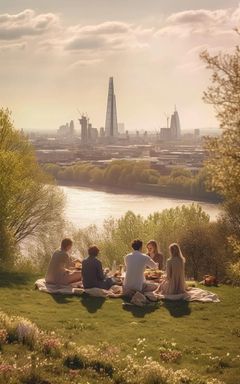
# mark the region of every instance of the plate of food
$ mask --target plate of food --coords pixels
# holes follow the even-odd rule
[[[163,273],[163,271],[159,270],[146,270],[144,273],[146,279],[149,280],[159,280],[161,277]]]

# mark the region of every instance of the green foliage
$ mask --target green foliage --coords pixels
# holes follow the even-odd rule
[[[212,274],[220,278],[225,276],[229,253],[227,239],[224,235],[223,229],[220,223],[202,223],[198,224],[194,224],[185,231],[182,235],[179,242],[186,259],[186,272],[188,276],[193,276],[195,280],[202,280],[205,274]]]
[[[0,109],[0,234],[0,267],[12,265],[17,250],[20,243],[25,239],[31,237],[39,240],[45,234],[58,222],[62,221],[63,203],[63,197],[53,185],[48,185],[51,181],[49,177],[45,175],[36,160],[34,152],[27,139],[20,133],[14,129],[9,111]]]
[[[104,169],[86,162],[82,163],[78,163],[72,166],[59,166],[52,164],[48,164],[44,165],[45,171],[53,176],[61,182],[71,181],[77,184],[89,184],[94,186],[99,185],[122,188],[128,188],[144,191],[143,186],[149,186],[148,192],[154,191],[154,194],[173,193],[181,195],[191,196],[197,198],[211,198],[216,197],[206,191],[205,185],[206,173],[201,170],[196,176],[193,176],[190,171],[180,167],[173,168],[169,176],[161,176],[158,171],[154,170],[148,162],[144,161],[120,160],[116,160],[108,164]]]
[[[186,258],[186,271],[188,276],[196,279],[202,279],[203,275],[211,273],[216,275],[220,278],[225,276],[227,264],[233,258],[231,250],[228,243],[228,229],[225,223],[220,221],[214,223],[210,222],[209,217],[202,209],[199,205],[193,204],[190,206],[183,206],[165,210],[161,212],[156,212],[150,215],[145,219],[140,215],[136,215],[130,211],[119,219],[115,219],[111,218],[105,221],[102,229],[99,229],[94,226],[82,230],[74,231],[73,239],[77,253],[86,256],[89,245],[96,243],[100,249],[100,257],[104,264],[110,267],[115,259],[118,264],[122,264],[124,256],[131,251],[131,243],[134,238],[141,238],[145,245],[151,239],[155,239],[158,243],[166,261],[168,257],[168,251],[169,245],[173,242],[179,242]]]
[[[237,262],[230,264],[227,271],[228,278],[229,278],[233,285],[240,286],[240,261],[237,261]]]
[[[212,71],[212,83],[204,94],[204,101],[214,106],[222,131],[220,137],[214,138],[208,138],[205,145],[209,155],[206,165],[206,169],[209,177],[209,185],[212,190],[216,191],[223,196],[225,212],[228,220],[232,226],[232,230],[240,239],[240,154],[239,150],[240,146],[240,48],[237,46],[233,52],[228,54],[221,53],[215,56],[211,56],[206,50],[201,55],[202,60],[206,63],[208,68]]]

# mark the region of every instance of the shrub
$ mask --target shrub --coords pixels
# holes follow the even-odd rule
[[[7,379],[9,379],[12,375],[12,373],[14,369],[12,365],[4,363],[0,363],[0,383],[4,383],[5,384]]]
[[[240,286],[240,261],[238,261],[238,262],[230,264],[228,267],[227,272],[228,277],[231,281],[233,285],[238,286]]]
[[[193,276],[195,280],[202,279],[205,274],[212,274],[218,277],[218,279],[224,277],[227,263],[229,259],[229,250],[226,236],[224,236],[222,224],[223,223],[218,222],[214,223],[203,223],[193,226],[182,233],[179,242],[186,260],[186,273],[189,277]]]
[[[46,355],[54,357],[58,357],[61,356],[61,344],[59,340],[55,338],[47,336],[41,341],[42,349],[43,353]]]
[[[38,327],[30,321],[20,317],[10,317],[4,313],[0,312],[0,325],[4,327],[8,335],[8,341],[11,342],[17,341],[22,343],[32,348],[38,343],[39,334],[40,334]]]
[[[112,365],[110,363],[98,360],[92,360],[88,365],[88,367],[93,369],[94,370],[99,373],[103,373],[110,377],[114,376],[113,375],[114,369]]]
[[[75,231],[73,236],[75,245],[82,255],[86,255],[88,246],[93,243],[97,243],[101,251],[100,258],[106,266],[112,266],[113,260],[122,265],[124,256],[131,251],[131,241],[135,238],[141,238],[145,245],[149,239],[154,238],[159,244],[165,260],[168,258],[168,248],[170,243],[175,242],[179,242],[186,257],[186,270],[188,277],[193,277],[197,280],[205,275],[210,273],[218,276],[219,279],[225,277],[227,264],[230,258],[233,258],[233,252],[230,252],[230,246],[228,241],[229,231],[227,223],[223,221],[211,222],[209,217],[202,209],[198,204],[173,208],[151,214],[146,219],[140,215],[135,215],[131,210],[119,219],[110,218],[104,222],[103,228],[100,231],[97,227],[93,226]]]
[[[35,373],[30,373],[26,375],[21,378],[21,383],[24,384],[51,384],[51,382],[41,377],[42,376],[38,374],[34,372]]]
[[[16,336],[18,341],[23,343],[32,348],[33,348],[38,341],[39,334],[39,330],[37,326],[35,324],[28,320],[24,319],[20,319],[18,322],[16,329]]]
[[[7,329],[0,329],[0,348],[1,346],[1,345],[6,344],[8,340],[8,334],[6,330]]]
[[[82,356],[78,354],[74,354],[72,355],[68,355],[64,360],[64,365],[68,368],[73,370],[77,370],[86,368],[86,359]]]

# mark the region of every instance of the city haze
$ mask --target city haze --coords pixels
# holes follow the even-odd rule
[[[176,104],[181,117],[181,125],[183,130],[198,128],[218,127],[212,108],[203,103],[202,95],[208,84],[209,73],[199,59],[199,53],[206,48],[212,53],[234,47],[237,43],[238,38],[233,30],[240,23],[240,7],[238,1],[193,1],[186,1],[132,0],[100,1],[79,1],[26,1],[3,1],[0,5],[0,58],[1,104],[12,109],[16,127],[28,130],[55,130],[64,122],[73,119],[76,123],[79,116],[77,109],[88,114],[95,127],[105,126],[108,78],[113,75],[118,109],[118,120],[123,122],[129,131],[144,130],[153,131],[167,125],[165,113],[171,114]]]

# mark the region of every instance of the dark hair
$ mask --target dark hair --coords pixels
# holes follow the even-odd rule
[[[71,246],[72,246],[73,242],[70,238],[64,238],[61,243],[61,249],[64,250],[68,247]]]
[[[133,241],[131,245],[134,250],[138,250],[142,248],[143,244],[143,242],[141,241],[142,240],[137,239],[133,240]]]
[[[97,257],[97,254],[98,256],[100,250],[99,249],[96,245],[92,245],[94,246],[90,246],[88,249],[88,255],[93,257]]]

